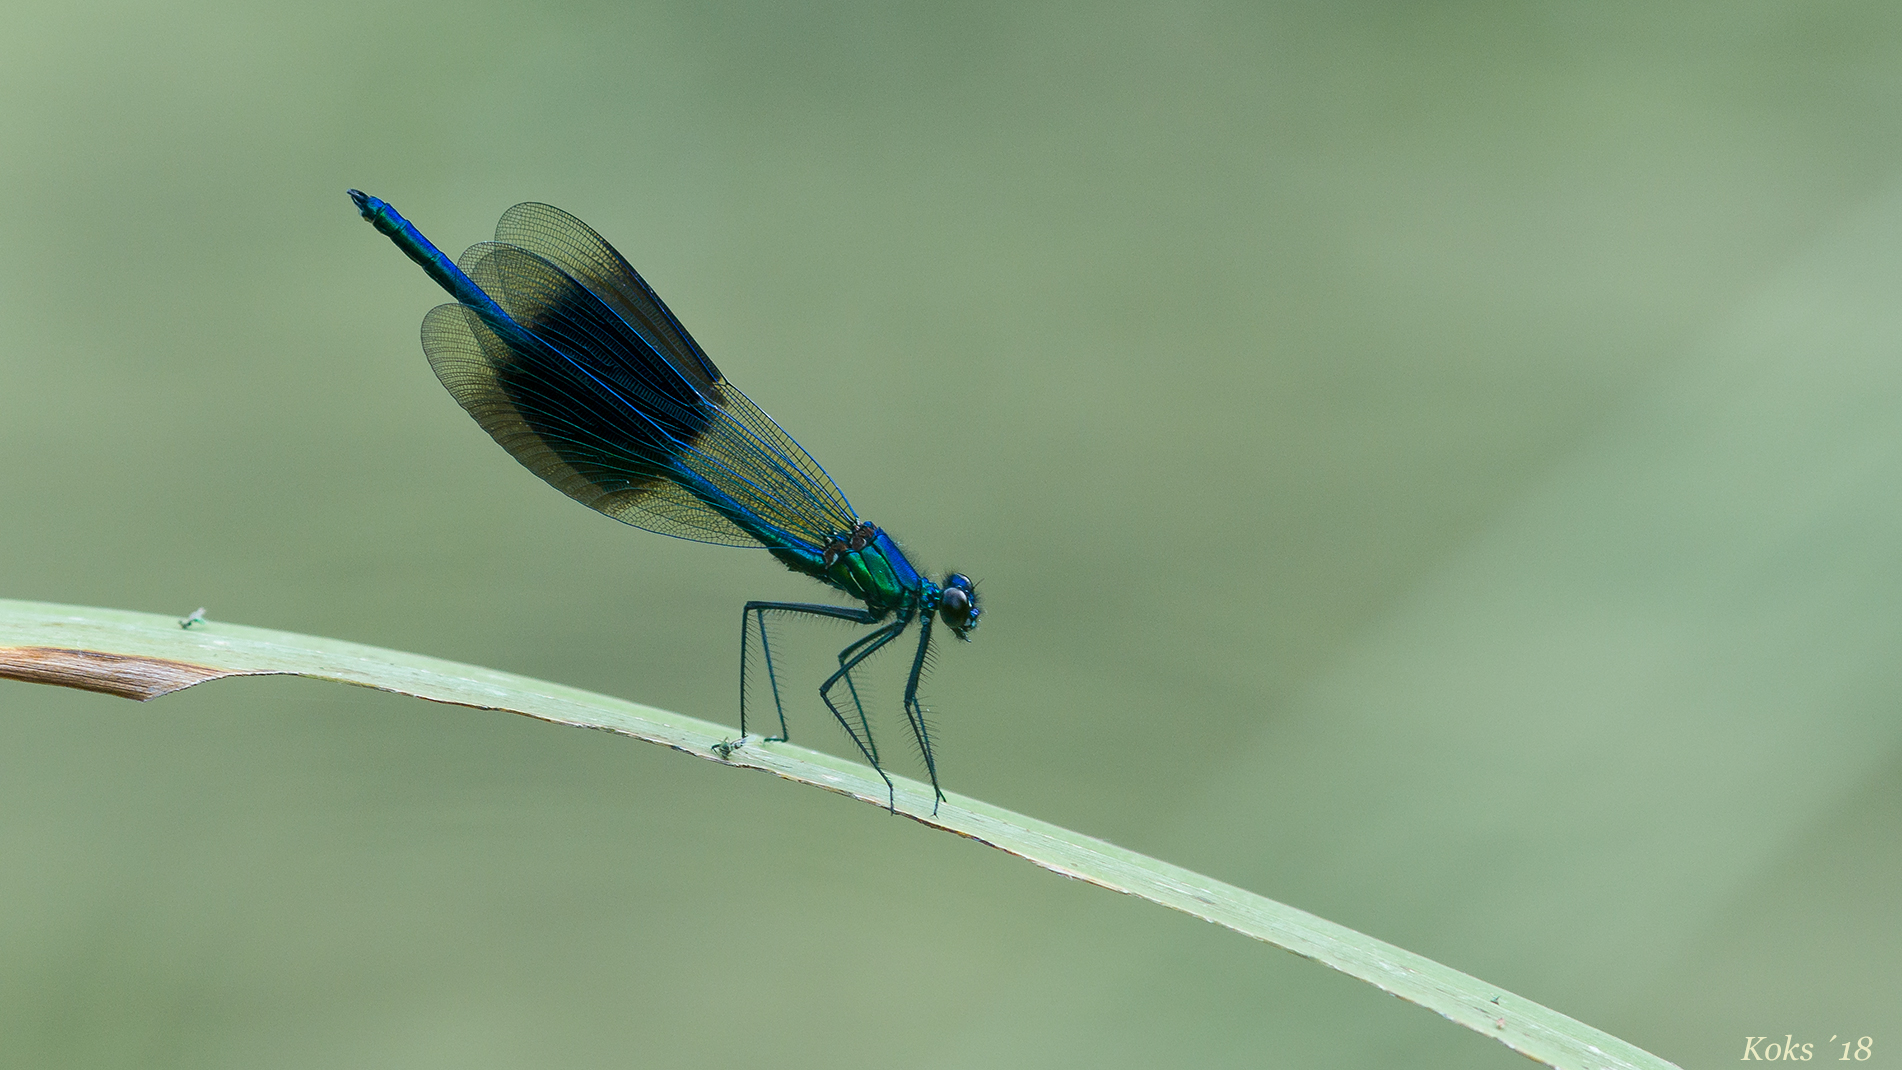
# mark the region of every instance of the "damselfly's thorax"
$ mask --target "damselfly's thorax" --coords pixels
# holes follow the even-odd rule
[[[927,583],[888,536],[870,522],[861,522],[850,531],[836,532],[819,552],[817,561],[806,559],[810,564],[787,562],[799,571],[803,571],[865,603],[868,609],[880,615],[896,610],[908,618],[924,594]]]
[[[875,540],[880,533],[876,526],[868,522],[861,521],[853,531],[848,534],[837,534],[824,549],[822,555],[822,562],[825,568],[831,568],[845,553],[861,551]]]
[[[941,585],[924,578],[889,537],[873,523],[862,521],[849,532],[838,532],[822,549],[817,574],[820,579],[866,603],[875,612],[882,614],[895,609],[907,618],[914,612],[937,615],[962,639],[968,639],[981,617],[974,583],[966,576],[952,572]]]

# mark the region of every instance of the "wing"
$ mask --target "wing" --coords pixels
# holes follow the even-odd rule
[[[523,248],[550,262],[587,288],[702,392],[717,395],[720,372],[655,293],[621,255],[596,232],[576,218],[549,205],[525,201],[506,210],[497,225],[495,242]]]
[[[857,524],[856,514],[819,465],[768,417],[725,380],[665,306],[617,252],[584,224],[545,205],[518,205],[506,215],[497,233],[516,240],[480,244],[465,252],[458,265],[531,337],[510,343],[459,303],[437,307],[423,321],[423,346],[440,380],[483,428],[524,465],[572,498],[624,522],[668,535],[718,544],[819,547]]]
[[[795,481],[807,483],[824,498],[829,519],[848,521],[847,532],[857,523],[855,512],[818,463],[769,417],[729,383],[655,292],[616,249],[584,222],[547,204],[524,202],[507,209],[497,224],[496,243],[514,245],[544,258],[587,288],[632,329],[684,379],[741,425],[745,434],[798,472],[789,474]]]

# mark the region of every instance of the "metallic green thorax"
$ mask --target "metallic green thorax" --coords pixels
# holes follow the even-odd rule
[[[923,578],[884,533],[873,528],[865,539],[841,537],[819,556],[803,548],[772,548],[770,552],[792,570],[819,580],[862,602],[879,617],[895,610],[906,616],[920,607],[929,612],[935,608],[937,585]]]

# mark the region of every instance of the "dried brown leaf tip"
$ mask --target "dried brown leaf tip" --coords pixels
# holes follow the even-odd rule
[[[243,673],[173,660],[50,647],[0,648],[0,678],[55,685],[98,692],[144,701],[209,680]]]

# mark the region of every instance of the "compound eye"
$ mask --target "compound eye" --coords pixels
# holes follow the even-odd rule
[[[943,590],[940,605],[940,612],[947,623],[961,625],[963,620],[968,617],[970,609],[970,600],[965,590],[951,585]]]
[[[974,585],[967,576],[953,573],[947,576],[940,592],[938,610],[945,623],[955,630],[959,638],[969,639],[968,633],[976,628],[980,611],[978,607]]]

